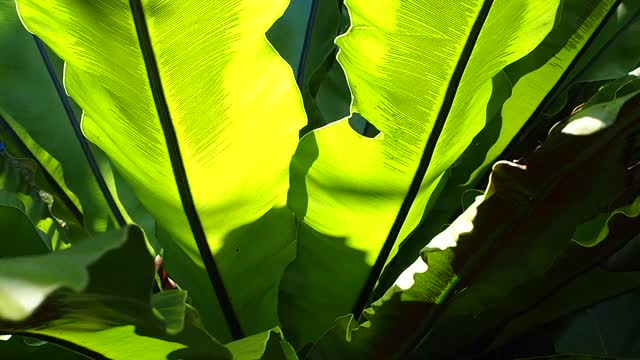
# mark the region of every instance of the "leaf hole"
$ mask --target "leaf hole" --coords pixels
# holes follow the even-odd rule
[[[350,117],[348,121],[351,128],[357,133],[362,136],[369,138],[374,138],[381,133],[377,128],[358,113],[353,113],[351,117]]]

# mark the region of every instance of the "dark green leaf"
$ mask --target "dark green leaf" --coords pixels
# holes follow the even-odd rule
[[[230,353],[224,346],[209,336],[200,323],[196,312],[189,306],[185,304],[186,294],[176,290],[160,293],[152,298],[150,292],[154,271],[153,259],[147,250],[142,231],[137,227],[128,227],[116,232],[108,233],[51,254],[6,258],[0,259],[0,333],[23,334],[63,345],[72,344],[75,350],[92,357],[98,354],[111,359],[230,359]]]
[[[496,163],[485,195],[481,197],[445,231],[432,240],[415,263],[403,273],[386,295],[365,312],[368,321],[359,325],[350,317],[340,318],[333,329],[323,336],[311,353],[311,359],[372,359],[402,358],[409,353],[438,358],[463,353],[474,343],[485,343],[492,332],[512,316],[539,302],[568,280],[587,270],[630,238],[631,234],[596,248],[583,248],[570,241],[574,228],[607,208],[625,192],[630,183],[625,161],[627,147],[636,140],[632,135],[640,126],[635,108],[639,107],[638,77],[630,76],[602,90],[583,112],[556,126],[543,146],[516,163],[503,161]],[[636,90],[627,92],[626,96],[616,97],[616,93],[632,81]]]

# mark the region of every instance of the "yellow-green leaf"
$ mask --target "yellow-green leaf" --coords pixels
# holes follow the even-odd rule
[[[382,132],[373,139],[358,135],[344,118],[304,137],[294,157],[290,204],[297,216],[303,220],[298,257],[285,278],[282,311],[285,333],[301,334],[294,341],[311,342],[338,315],[362,309],[382,267],[399,242],[414,229],[438,180],[470,143],[485,124],[485,110],[492,91],[491,79],[505,67],[529,53],[541,42],[553,26],[559,1],[507,0],[485,1],[409,1],[393,0],[378,1],[346,0],[352,25],[346,35],[337,39],[340,50],[338,58],[345,71],[353,95],[352,114],[357,112]],[[318,275],[332,259],[340,259],[341,265]],[[338,295],[339,301],[326,302],[322,297]],[[314,285],[300,289],[301,277]],[[313,319],[301,324],[300,318]],[[323,253],[327,247],[334,251]]]
[[[206,323],[219,339],[268,329],[276,325],[277,285],[284,267],[292,260],[295,251],[293,217],[285,207],[289,161],[297,143],[297,133],[305,123],[305,115],[291,70],[266,40],[264,33],[286,8],[287,0],[260,1],[165,1],[157,0],[107,1],[17,0],[18,10],[27,29],[37,34],[66,62],[65,85],[70,94],[83,109],[82,128],[87,137],[105,152],[132,187],[142,203],[157,221],[159,240],[165,251],[167,269],[178,284],[189,290]],[[221,305],[215,304],[213,287]]]

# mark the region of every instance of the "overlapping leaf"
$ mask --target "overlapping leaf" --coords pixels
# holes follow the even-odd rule
[[[233,359],[242,360],[299,360],[296,352],[286,340],[282,332],[278,327],[271,330],[235,341],[226,345],[233,355]]]
[[[576,311],[591,305],[620,295],[636,289],[640,288],[640,272],[611,272],[595,267],[565,284],[551,295],[542,301],[508,322],[495,338],[491,348],[498,348],[507,344],[512,340],[522,336],[535,329]]]
[[[612,41],[612,33],[599,31],[606,21],[606,28],[620,29],[627,20],[618,18],[622,8],[626,14],[628,5],[624,2],[616,8],[613,1],[593,1],[569,0],[563,2],[553,29],[541,44],[524,58],[508,66],[493,79],[493,93],[487,109],[487,121],[482,131],[477,134],[470,145],[440,181],[437,193],[427,205],[420,227],[403,245],[398,257],[385,270],[376,292],[380,297],[395,279],[413,260],[413,254],[424,246],[421,235],[427,238],[435,236],[465,208],[460,205],[472,196],[480,181],[486,180],[487,172],[492,164],[499,159],[511,160],[519,157],[544,140],[551,125],[565,117],[564,113],[554,118],[543,118],[541,108],[546,108],[566,82],[575,82],[575,69],[585,69],[585,63],[589,63],[586,68],[596,72],[610,65],[601,62],[590,63],[604,42]],[[611,62],[623,64],[634,56],[628,53],[617,53],[605,57]],[[539,129],[528,136],[515,137],[523,127]],[[633,69],[629,68],[619,74],[610,77],[616,79]],[[633,41],[622,41],[620,45],[633,46]],[[585,101],[591,94],[575,106]],[[509,149],[510,144],[516,148]]]
[[[306,57],[310,48],[307,38],[316,31],[312,28],[315,20],[314,7],[315,0],[290,1],[282,17],[276,20],[273,25],[266,34],[267,38],[283,59],[288,62],[297,77],[299,71],[304,57]]]
[[[267,34],[274,46],[294,70],[297,82],[303,98],[308,119],[308,125],[302,130],[303,134],[337,120],[348,114],[350,99],[350,93],[343,73],[335,58],[337,50],[334,40],[344,26],[342,19],[343,1],[339,0],[321,1],[317,0],[303,0],[291,2],[283,17],[278,20]],[[321,87],[325,90],[320,94]]]
[[[632,0],[622,0],[617,7],[615,13],[610,16],[606,23],[598,32],[592,42],[576,64],[572,68],[570,73],[565,76],[564,80],[555,93],[554,100],[545,110],[545,114],[552,114],[560,110],[566,103],[570,94],[588,83],[617,79],[630,71],[640,66],[640,46],[636,40],[640,31],[640,3]]]
[[[64,246],[68,241],[69,225],[54,217],[52,213],[53,197],[48,193],[36,187],[34,181],[38,169],[35,163],[26,159],[15,159],[4,150],[0,150],[0,205],[3,214],[0,218],[1,229],[0,233],[7,234],[15,233],[19,236],[30,236],[31,232],[23,233],[13,230],[19,228],[18,223],[33,224],[36,228],[43,245],[50,249],[56,249]],[[21,247],[25,243],[18,238],[15,242],[0,242],[0,254],[11,251],[12,247]]]
[[[558,83],[563,80],[566,72],[572,69],[571,65],[579,56],[602,22],[615,8],[616,0],[597,0],[586,3],[582,1],[564,1],[562,16],[568,19],[559,23],[559,27],[555,28],[549,37],[551,41],[536,49],[533,55],[507,69],[507,75],[513,85],[512,94],[503,106],[500,116],[500,134],[487,153],[483,164],[475,170],[470,179],[472,179],[494,163],[518,132],[536,111],[541,104]]]
[[[640,357],[640,335],[637,330],[640,322],[640,310],[637,305],[640,298],[640,292],[635,291],[611,300],[591,306],[574,317],[561,322],[560,326],[554,329],[555,347],[558,353],[580,353],[620,359],[631,359]]]
[[[76,139],[66,111],[60,95],[56,90],[55,85],[43,59],[34,37],[25,30],[19,20],[15,8],[15,0],[1,0],[0,5],[0,54],[0,71],[3,75],[3,80],[0,84],[0,126],[7,141],[16,141],[15,145],[31,155],[39,164],[41,169],[59,189],[60,199],[91,232],[105,231],[118,225],[101,191],[78,140]]]
[[[37,39],[26,31],[20,22],[15,7],[15,0],[2,0],[0,4],[0,15],[2,23],[0,30],[0,47],[5,55],[0,58],[0,68],[6,79],[0,85],[0,138],[8,151],[16,157],[29,157],[38,163],[38,171],[34,182],[54,198],[54,213],[69,226],[67,233],[70,242],[87,238],[86,232],[94,233],[104,231],[118,225],[118,221],[135,222],[143,228],[150,245],[156,245],[154,224],[152,219],[139,203],[129,186],[114,170],[104,154],[75,131],[73,125],[81,111],[67,96],[60,82],[63,66],[62,61],[54,55]],[[94,159],[96,167],[92,168],[88,158]],[[88,147],[83,149],[82,143]]]
[[[39,359],[62,360],[84,360],[88,359],[84,356],[53,344],[46,343],[35,346],[26,344],[25,339],[19,336],[12,336],[8,341],[0,341],[0,351],[5,358],[12,359],[30,358]]]
[[[347,34],[337,40],[340,50],[338,58],[344,68],[354,97],[351,112],[360,114],[382,133],[374,139],[365,138],[352,130],[347,119],[333,123],[302,138],[292,164],[292,180],[289,203],[302,222],[299,232],[299,254],[284,280],[281,310],[286,332],[299,344],[313,340],[337,316],[365,304],[371,287],[393,247],[416,226],[437,181],[470,142],[485,123],[485,109],[491,95],[491,79],[505,67],[533,50],[552,28],[558,1],[465,1],[453,2],[427,1],[417,2],[391,1],[369,2],[353,0],[346,2],[351,16],[351,27]],[[301,325],[300,318],[309,320]]]
[[[597,98],[571,119],[556,126],[544,145],[518,163],[500,162],[495,165],[487,191],[445,231],[432,240],[415,263],[402,274],[392,289],[366,313],[368,321],[358,326],[351,316],[339,319],[336,324],[317,344],[309,358],[316,359],[376,359],[402,358],[412,352],[432,358],[459,356],[471,345],[485,344],[493,331],[513,316],[539,302],[567,281],[598,264],[601,259],[616,250],[640,230],[637,218],[612,241],[602,242],[598,248],[583,248],[571,240],[575,227],[593,217],[623,196],[630,201],[626,192],[632,184],[627,167],[629,146],[638,142],[634,134],[638,130],[639,78],[630,76],[602,90]]]
[[[146,247],[142,231],[136,227],[128,227],[50,254],[39,252],[37,235],[24,240],[32,253],[16,252],[17,247],[11,247],[0,255],[0,333],[22,334],[58,343],[90,357],[118,359],[159,359],[167,357],[185,359],[231,359],[230,353],[224,346],[209,336],[201,326],[194,310],[185,304],[186,294],[179,291],[170,291],[151,296],[150,290],[154,271],[153,260]],[[7,245],[12,240],[5,237],[2,242]],[[29,227],[19,229],[28,234]]]
[[[304,125],[304,112],[291,70],[278,56],[265,38],[265,32],[286,7],[285,0],[258,2],[244,0],[200,2],[132,1],[65,1],[17,0],[18,10],[27,29],[39,35],[66,63],[65,81],[68,91],[84,110],[83,132],[107,154],[160,226],[158,235],[165,250],[167,269],[179,284],[189,290],[205,321],[221,339],[241,336],[242,328],[251,334],[277,325],[277,285],[283,269],[295,254],[293,217],[285,207],[289,160],[296,146],[298,130]],[[224,310],[214,303],[213,287]]]

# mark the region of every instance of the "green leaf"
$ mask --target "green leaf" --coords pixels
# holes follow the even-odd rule
[[[31,222],[21,210],[12,206],[0,205],[0,230],[5,234],[15,234],[13,241],[3,241],[0,245],[0,257],[11,256],[22,256],[35,254],[44,252],[50,250],[40,237],[41,236],[33,226]]]
[[[505,68],[503,72],[493,79],[493,93],[487,109],[487,124],[450,169],[450,173],[438,185],[441,189],[437,199],[432,199],[425,212],[420,226],[402,247],[399,257],[386,268],[377,290],[379,296],[413,260],[413,254],[425,245],[423,239],[435,236],[463,210],[459,203],[465,194],[485,180],[490,166],[499,159],[517,159],[544,140],[552,124],[565,118],[569,114],[561,114],[556,118],[543,118],[541,108],[547,106],[555,89],[559,88],[575,69],[592,59],[592,49],[602,34],[599,30],[606,20],[610,25],[617,17],[612,1],[597,1],[567,0],[562,3],[553,30],[530,54]],[[519,131],[526,131],[530,128],[540,129],[536,132],[514,138]],[[587,68],[596,71],[605,64],[595,63]],[[620,57],[616,55],[615,60],[620,61]]]
[[[0,263],[0,277],[2,277],[2,303],[15,305],[15,310],[7,311],[7,306],[3,306],[0,315],[5,320],[17,322],[26,320],[51,295],[58,290],[69,289],[79,293],[89,287],[90,273],[87,268],[99,261],[103,255],[122,247],[121,254],[113,254],[103,262],[101,269],[95,270],[95,276],[107,281],[102,282],[94,281],[92,291],[108,295],[113,291],[113,295],[130,295],[134,298],[149,300],[149,287],[139,287],[140,284],[148,285],[153,274],[152,269],[149,265],[151,258],[145,248],[138,243],[142,237],[139,228],[122,229],[111,235],[103,235],[93,241],[80,243],[73,247],[49,254],[41,254],[28,257],[21,256],[2,259]],[[125,284],[118,292],[118,278],[104,279],[109,276],[109,266],[120,255],[121,261],[136,259],[139,265],[135,268],[128,269],[129,274],[128,279],[139,288]],[[126,241],[131,236],[133,241]]]
[[[546,114],[558,112],[566,103],[568,94],[586,83],[615,79],[625,75],[631,70],[640,66],[640,46],[636,40],[640,33],[640,3],[632,0],[624,0],[617,6],[614,16],[610,17],[581,57],[568,74],[557,91],[552,103],[545,110]]]
[[[269,40],[294,70],[299,88],[302,94],[308,119],[308,124],[300,133],[304,134],[348,115],[351,96],[344,74],[335,57],[337,50],[334,40],[343,27],[342,18],[343,0],[322,1],[318,0],[304,0],[302,1],[292,1],[284,14],[267,33]]]
[[[298,80],[305,106],[309,119],[309,125],[305,128],[310,131],[342,118],[348,114],[351,96],[344,74],[336,59],[337,49],[334,40],[345,27],[342,15],[344,4],[344,0],[323,1],[315,0],[315,16],[310,26],[312,32],[308,40],[308,53],[298,74]],[[329,96],[322,97],[320,91],[322,86],[335,86],[330,93],[335,99],[330,102],[326,101]]]
[[[552,28],[559,1],[460,1],[441,6],[439,1],[410,2],[350,0],[346,2],[351,18],[351,29],[336,41],[341,49],[338,58],[346,73],[353,96],[351,112],[359,114],[382,133],[372,140],[353,131],[346,118],[304,136],[292,162],[292,179],[289,204],[303,224],[299,236],[298,258],[289,269],[282,286],[281,312],[284,329],[292,341],[298,345],[315,339],[334,317],[352,310],[357,313],[365,304],[383,266],[396,247],[418,224],[425,206],[440,177],[470,143],[485,123],[485,108],[491,95],[492,78],[506,66],[521,58],[534,49]],[[317,270],[340,258],[342,264],[326,273]],[[314,285],[300,288],[300,278]]]
[[[312,20],[313,4],[315,0],[298,0],[289,3],[284,13],[269,29],[266,34],[269,41],[278,52],[281,57],[290,65],[297,77],[300,67],[301,59],[308,50],[305,46],[308,31],[314,31],[309,27]]]
[[[505,103],[500,114],[500,134],[498,138],[488,151],[483,164],[475,170],[469,179],[471,183],[496,161],[518,132],[536,112],[541,104],[563,78],[568,70],[572,70],[574,62],[580,59],[581,52],[595,33],[598,27],[612,10],[616,2],[612,0],[595,0],[586,2],[581,0],[567,0],[563,2],[560,22],[549,35],[549,41],[542,44],[529,56],[507,68],[506,72],[513,85],[512,95]]]
[[[23,152],[19,150],[20,146],[16,142],[12,141],[13,137],[7,135],[0,125],[0,140],[4,149],[6,156],[14,159],[26,166],[34,177],[30,182],[32,186],[49,195],[46,202],[50,203],[51,214],[56,214],[51,218],[57,218],[64,227],[66,238],[60,238],[61,241],[52,240],[52,249],[58,249],[69,245],[65,241],[72,243],[78,240],[86,239],[89,235],[84,225],[83,216],[79,209],[74,208],[69,198],[47,171],[43,171],[42,167],[32,160],[34,158],[27,155]]]
[[[70,248],[47,254],[0,258],[0,333],[22,334],[67,346],[90,357],[99,354],[107,358],[118,359],[155,359],[176,357],[182,359],[230,359],[230,354],[224,346],[209,336],[199,323],[197,312],[185,304],[186,294],[178,290],[164,292],[151,297],[150,291],[154,272],[153,260],[146,247],[142,231],[137,227],[128,227],[118,231],[101,235],[92,240],[79,243]]]
[[[0,119],[0,125],[20,143],[33,158],[62,191],[67,206],[83,216],[79,220],[85,223],[90,232],[98,232],[113,228],[116,222],[100,188],[78,140],[75,136],[69,118],[71,109],[64,109],[62,96],[57,91],[33,36],[24,30],[16,12],[15,1],[9,0],[0,0],[0,51],[3,55],[0,59],[0,72],[4,77],[0,87],[0,108],[2,112]]]
[[[285,339],[279,327],[274,329],[258,334],[247,337],[230,343],[226,345],[233,355],[233,359],[242,360],[298,360],[296,353],[289,343]]]
[[[436,237],[423,249],[422,256],[400,276],[393,287],[365,313],[367,321],[359,325],[351,316],[338,319],[335,326],[320,339],[311,353],[311,359],[337,359],[402,358],[408,354],[431,358],[458,358],[476,352],[490,342],[494,332],[515,316],[543,300],[568,281],[596,266],[602,259],[615,251],[640,230],[638,219],[630,220],[630,228],[616,234],[612,241],[603,242],[596,248],[583,248],[570,240],[576,226],[607,208],[632,185],[626,163],[628,147],[638,141],[633,133],[638,130],[638,114],[634,111],[640,104],[639,78],[630,76],[602,90],[582,112],[556,126],[545,143],[535,151],[516,163],[503,161],[496,163],[486,192],[447,229]],[[577,135],[570,130],[578,125],[592,122],[593,108],[598,108],[606,97],[607,112],[598,112],[601,116],[598,120],[605,125],[588,134]],[[626,96],[615,97],[634,77],[635,91],[629,91]]]
[[[609,232],[609,228],[608,224],[613,217],[617,215],[621,215],[634,218],[640,216],[640,197],[638,197],[632,203],[613,211],[608,211],[600,214],[596,217],[585,223],[579,226],[573,236],[574,240],[584,246],[594,246],[598,244],[606,238]]]
[[[327,60],[312,76],[311,83],[311,93],[316,92],[315,99],[315,103],[320,113],[320,118],[326,124],[342,119],[348,116],[351,103],[351,93],[342,67],[333,57]],[[328,67],[327,71],[322,67]]]
[[[507,343],[511,340],[524,335],[532,329],[551,322],[570,313],[640,287],[640,274],[633,272],[616,273],[605,271],[599,268],[594,268],[564,285],[546,299],[510,321],[500,332],[496,337],[491,347],[496,348]]]
[[[20,213],[26,216],[22,221],[26,221],[36,227],[37,233],[41,239],[41,245],[48,249],[56,249],[68,242],[67,233],[68,225],[53,216],[52,211],[53,200],[51,195],[35,186],[34,181],[38,169],[35,163],[26,159],[17,159],[12,157],[5,151],[0,151],[0,206],[4,208],[3,212]],[[0,223],[4,230],[3,234],[14,234],[13,223],[19,221],[10,216],[0,218]],[[9,254],[16,250],[9,247],[19,247],[25,244],[24,240],[18,240],[14,243],[6,243],[0,244],[2,248],[10,246],[0,253]],[[18,236],[23,237],[27,233],[19,233]],[[15,208],[15,212],[7,208]],[[31,231],[27,230],[29,236]]]
[[[69,226],[68,237],[70,242],[88,238],[83,226],[92,233],[103,231],[114,226],[115,220],[108,202],[113,201],[114,205],[128,222],[134,221],[143,227],[151,244],[156,244],[153,220],[142,208],[128,186],[113,170],[106,156],[93,145],[88,143],[89,153],[85,153],[72,125],[81,111],[64,93],[59,82],[63,68],[62,61],[50,53],[46,47],[24,29],[17,16],[14,0],[1,0],[0,5],[2,27],[0,31],[0,52],[7,55],[0,57],[0,72],[6,75],[0,87],[0,138],[7,149],[17,157],[29,157],[38,163],[39,169],[35,183],[54,197],[53,212]],[[87,160],[87,155],[96,159],[98,174],[94,173]],[[104,181],[109,191],[100,188],[97,176]],[[34,96],[40,100],[33,101]]]
[[[474,316],[474,322],[463,327],[464,331],[457,333],[464,339],[471,338],[470,334],[487,333],[494,328],[532,308],[569,282],[587,273],[626,243],[639,231],[639,217],[616,216],[618,230],[610,234],[609,240],[591,248],[584,248],[572,239],[573,232],[578,225],[604,211],[615,209],[617,203],[631,203],[638,194],[633,174],[628,171],[628,161],[634,157],[628,149],[638,143],[633,128],[638,117],[632,110],[638,107],[640,82],[637,76],[628,76],[605,87],[586,104],[584,110],[556,126],[544,146],[533,155],[525,157],[524,164],[530,158],[558,157],[544,166],[549,173],[555,171],[557,177],[575,171],[544,198],[541,210],[550,216],[540,216],[534,211],[527,215],[539,220],[523,221],[528,224],[507,236],[520,238],[514,247],[497,244],[499,251],[494,258],[485,263],[486,269],[491,269],[480,278],[475,278],[473,284],[480,292],[464,292],[453,305],[446,308],[444,316],[433,326],[439,328],[430,334],[422,349],[429,347],[452,336],[445,324],[452,321],[461,321],[462,313]],[[591,134],[574,135],[572,130],[594,122],[594,114],[598,114],[597,120],[607,126],[594,128]],[[589,159],[582,156],[597,152],[601,160]],[[518,269],[507,274],[497,274],[500,269]],[[584,178],[591,179],[584,186],[578,183]],[[576,139],[564,140],[563,135],[573,135]],[[563,186],[569,186],[572,191],[563,193]],[[600,138],[608,143],[585,139]],[[482,305],[472,305],[479,302],[487,302]],[[601,293],[607,293],[610,289],[603,289]],[[601,164],[590,164],[591,160]],[[606,147],[607,151],[597,150]],[[624,129],[625,124],[632,125]]]
[[[638,334],[638,324],[640,324],[640,311],[638,304],[640,293],[636,291],[590,307],[580,312],[571,318],[564,321],[555,329],[551,329],[554,334],[556,352],[562,353],[578,353],[591,354],[604,357],[608,356],[614,358],[640,358],[640,338]]]
[[[26,345],[26,338],[18,336],[13,336],[7,341],[0,341],[0,352],[5,359],[30,359],[65,360],[87,360],[88,358],[82,355],[53,344],[47,343],[37,346]]]
[[[291,70],[265,39],[265,32],[286,7],[286,0],[277,0],[266,3],[242,0],[233,3],[188,1],[177,2],[119,1],[107,4],[82,1],[17,0],[18,8],[26,28],[39,36],[66,62],[65,85],[70,94],[83,109],[83,132],[106,153],[160,227],[157,234],[164,250],[167,270],[182,287],[189,290],[207,325],[220,339],[239,338],[243,332],[254,333],[277,326],[277,286],[284,268],[295,256],[294,216],[285,208],[289,161],[297,143],[297,134],[305,122],[304,110]],[[220,306],[211,303],[217,296]],[[245,286],[249,282],[261,286]]]
[[[637,236],[632,239],[623,247],[618,251],[606,260],[603,266],[607,270],[615,272],[626,272],[630,271],[635,272],[640,271],[640,265],[638,262],[638,258],[640,258],[640,236]]]
[[[470,171],[481,165],[485,157],[481,149],[486,149],[490,147],[498,136],[499,128],[494,121],[499,113],[504,102],[511,95],[512,85],[506,73],[503,71],[493,78],[492,83],[493,91],[486,111],[488,122],[484,129],[476,135],[472,143],[444,175],[440,179],[429,200],[425,207],[423,217],[418,226],[401,244],[395,257],[388,263],[380,277],[372,298],[380,298],[397,278],[415,259],[415,254],[425,246],[424,239],[433,238],[445,228],[463,211],[473,202],[477,193],[482,191],[474,189],[475,183],[468,186],[462,185],[467,181]],[[543,42],[549,41],[547,37]]]

